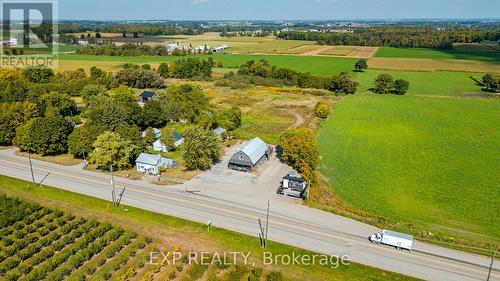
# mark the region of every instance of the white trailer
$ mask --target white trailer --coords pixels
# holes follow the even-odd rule
[[[398,249],[402,249],[411,250],[413,242],[413,236],[406,234],[388,230],[382,230],[382,232],[373,234],[368,239],[373,243],[378,243],[386,245],[392,246]]]

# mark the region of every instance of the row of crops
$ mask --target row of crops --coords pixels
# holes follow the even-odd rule
[[[158,280],[177,280],[181,281],[202,280],[217,281],[262,280],[277,281],[283,279],[279,272],[264,272],[262,268],[218,263],[207,265],[189,262],[188,253],[182,254],[182,259],[175,263],[167,264],[150,263],[151,253],[160,251],[160,243],[148,237],[110,224],[75,216],[59,210],[53,210],[25,201],[0,195],[0,280],[48,280],[53,281],[66,280],[70,281],[93,280],[135,280],[139,281]],[[182,252],[179,246],[175,246],[168,250]]]

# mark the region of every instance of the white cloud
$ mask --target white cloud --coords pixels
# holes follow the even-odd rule
[[[205,3],[209,1],[207,0],[193,0],[193,3],[196,4]]]

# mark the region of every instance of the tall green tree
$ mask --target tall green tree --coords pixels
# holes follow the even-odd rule
[[[135,146],[129,141],[124,139],[117,133],[106,131],[100,135],[94,143],[95,151],[89,156],[90,163],[95,164],[99,169],[108,170],[112,164],[113,168],[120,169],[126,168],[130,166],[134,156]]]
[[[394,81],[394,92],[399,95],[404,95],[409,89],[409,82],[405,80],[401,79],[398,79]]]
[[[374,84],[374,89],[372,90],[376,93],[381,94],[385,94],[390,92],[394,85],[394,81],[392,76],[388,74],[381,74],[376,77]]]
[[[69,95],[56,92],[51,92],[41,96],[40,100],[43,106],[45,116],[72,116],[76,115],[78,110],[76,103]]]
[[[367,69],[368,68],[368,64],[366,59],[362,58],[363,59],[359,59],[355,64],[355,69],[360,72],[361,72]]]
[[[168,78],[169,74],[169,68],[168,63],[161,63],[159,66],[157,71],[160,76],[164,78]]]
[[[55,116],[53,117],[45,117],[32,119],[22,126],[17,128],[16,132],[17,144],[22,150],[34,152],[43,155],[67,152],[67,143],[68,137],[73,129],[73,125],[63,117]]]
[[[187,168],[191,170],[199,169],[202,170],[207,170],[215,163],[220,160],[221,155],[220,140],[212,131],[208,131],[198,126],[194,126],[187,129],[184,134],[184,145],[182,153]]]
[[[306,178],[311,181],[316,181],[316,175],[315,171],[319,163],[319,153],[316,144],[316,137],[312,129],[306,128],[299,128],[295,129],[290,129],[281,134],[279,146],[281,150],[281,160],[291,166]]]
[[[241,125],[242,119],[242,115],[241,110],[237,107],[229,107],[231,108],[224,109],[217,112],[216,119],[217,124],[222,127],[229,131],[234,130],[240,127]]]

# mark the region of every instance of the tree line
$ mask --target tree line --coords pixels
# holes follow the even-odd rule
[[[448,27],[438,28],[431,26],[400,26],[391,25],[387,26],[379,26],[353,29],[353,32],[315,32],[295,31],[283,32],[279,33],[278,38],[290,40],[302,40],[315,41],[319,44],[336,45],[378,46],[386,46],[402,48],[425,48],[448,49],[453,48],[453,43],[478,43],[485,40],[494,41],[500,40],[500,29],[496,28],[478,28]]]
[[[265,59],[258,61],[251,60],[239,66],[237,73],[231,72],[225,75],[223,80],[217,82],[217,85],[224,86],[232,86],[236,82],[248,81],[253,84],[260,85],[285,86],[293,86],[301,88],[308,88],[325,89],[333,92],[347,94],[353,94],[357,91],[358,83],[348,73],[344,73],[331,77],[316,76],[309,73],[304,73],[291,69],[278,67],[270,64]]]
[[[146,23],[139,23],[135,24],[131,23],[126,24],[108,23],[93,23],[89,22],[87,23],[62,23],[58,25],[59,34],[83,33],[87,33],[88,31],[106,33],[125,33],[130,34],[137,33],[149,36],[170,35],[191,35],[202,34],[204,31],[198,24],[185,24],[182,26],[172,24]]]
[[[209,131],[218,126],[222,126],[228,130],[234,130],[241,125],[241,111],[237,108],[215,108],[211,106],[201,87],[189,84],[173,85],[166,90],[158,90],[156,99],[147,101],[142,108],[138,103],[136,93],[129,85],[134,82],[134,87],[146,86],[142,80],[148,81],[151,73],[164,80],[157,72],[140,67],[130,67],[119,72],[114,76],[94,67],[88,77],[83,70],[65,72],[57,75],[48,69],[2,70],[0,74],[0,145],[17,145],[23,150],[45,155],[69,152],[76,157],[87,158],[99,168],[108,168],[111,163],[117,168],[129,167],[137,155],[148,145],[142,137],[142,131],[150,127],[163,127],[172,122],[186,122],[198,130]],[[60,80],[81,85],[80,91],[76,91],[70,95],[65,92],[64,88],[51,88],[49,84],[58,84]],[[196,157],[191,157],[190,167],[199,168],[204,166],[198,164]],[[78,107],[72,96],[82,97],[83,105]],[[13,83],[24,86],[23,91],[13,87]],[[148,87],[164,88],[165,84],[159,85],[149,84]],[[112,78],[108,83],[102,83],[101,77]],[[134,75],[129,71],[137,71],[137,78],[127,78]],[[213,139],[212,135],[206,134],[207,139]],[[35,88],[39,92],[31,92]],[[206,147],[214,148],[213,144]],[[212,155],[211,159],[218,158]]]

